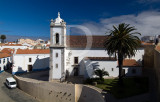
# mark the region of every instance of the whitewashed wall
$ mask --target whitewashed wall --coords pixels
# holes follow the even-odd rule
[[[135,56],[131,58],[134,59],[137,61],[142,61],[144,54],[144,48],[139,48],[137,51]]]
[[[66,57],[66,67],[65,65],[66,68],[65,69],[69,71],[71,75],[75,74],[73,73],[74,57],[78,57],[79,62],[81,65],[83,58],[88,57],[109,57],[107,53],[104,49],[97,49],[99,48],[96,49],[84,50],[81,48],[76,48],[72,49],[66,49],[65,57],[66,55],[65,59]],[[79,73],[80,71],[79,75],[84,75],[84,69],[80,68]]]
[[[85,71],[85,75],[84,73],[85,78],[89,77],[91,78],[96,77],[94,74],[94,70],[92,69],[96,67],[94,66],[99,66],[96,68],[105,69],[109,74],[109,78],[110,77],[118,77],[119,73],[119,67],[117,65],[117,61],[98,61],[84,60],[84,63],[85,67],[84,65],[85,69],[84,67]],[[125,75],[128,76],[140,76],[142,73],[142,68],[140,67],[123,67],[123,68],[125,71]],[[136,70],[136,73],[132,73],[133,68],[134,69]],[[103,77],[105,78],[108,77],[108,76]],[[113,71],[112,69],[113,67]]]
[[[52,49],[53,51],[52,56],[53,60],[52,58],[53,64],[52,63],[53,68],[53,72],[52,76],[53,74],[52,78],[56,79],[60,79],[62,76],[61,77],[62,71],[62,61],[61,63],[62,59],[61,58],[62,54],[61,53],[61,49]],[[56,68],[56,64],[58,64],[58,68]],[[56,57],[56,52],[58,55],[58,57]]]
[[[32,65],[33,67],[33,71],[36,70],[40,70],[49,68],[49,56],[50,58],[49,54],[14,54],[13,57],[13,63],[12,74],[24,72],[27,72],[28,70],[28,65]],[[30,63],[29,61],[29,57],[30,58],[32,59]]]
[[[85,50],[82,48],[74,48],[70,49],[68,47],[65,52],[65,60],[66,58],[65,62],[66,66],[65,65],[65,70],[68,70],[71,76],[72,75],[75,73],[73,72],[74,66],[73,68],[74,62],[74,57],[78,57],[80,67],[79,70],[79,75],[85,75],[85,70],[84,65],[83,58],[88,57],[109,57],[109,56],[105,50],[101,48],[99,49],[100,48]],[[103,68],[104,68],[109,72],[110,76],[117,77],[119,72],[117,71],[119,70],[117,66],[117,61],[97,61],[100,65],[101,70]],[[143,48],[139,48],[134,58],[133,56],[132,59],[135,59],[137,61],[142,61],[142,57],[144,54],[144,50]],[[138,73],[140,73],[136,75],[142,74],[141,73],[141,68],[137,69],[136,67]],[[125,73],[129,72],[127,67],[123,68],[125,69]],[[113,72],[111,68],[114,68],[114,70]],[[130,75],[132,76],[131,73],[127,75],[131,76]],[[93,60],[91,63],[95,63]]]
[[[85,73],[85,76],[86,78],[89,77],[91,78],[95,76],[94,74],[94,70],[92,69],[96,68],[103,69],[106,69],[104,70],[108,72],[110,77],[117,77],[119,72],[118,68],[117,67],[117,61],[98,61],[84,60],[84,64],[85,66],[84,67],[85,71],[84,69]],[[113,67],[113,72],[112,70]]]
[[[1,70],[0,71],[1,71],[5,70],[3,69],[6,68],[8,63],[11,63],[11,57],[8,57],[4,58],[0,58],[0,64]],[[5,61],[4,62],[4,60],[5,60]]]
[[[27,46],[0,46],[0,50],[3,50],[5,48],[18,49],[27,49]]]

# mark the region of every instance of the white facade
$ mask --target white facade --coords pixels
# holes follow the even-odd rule
[[[0,50],[3,50],[4,48],[17,49],[27,49],[27,46],[14,46],[6,45],[4,46],[0,46]]]
[[[108,71],[110,77],[117,77],[119,74],[118,62],[116,61],[98,61],[100,60],[94,61],[88,60],[84,60],[84,58],[89,57],[109,57],[109,56],[105,50],[106,49],[100,48],[96,48],[88,50],[83,50],[83,48],[69,48],[71,49],[67,49],[65,53],[66,57],[65,62],[66,63],[65,70],[68,70],[70,75],[74,75],[74,68],[75,66],[74,61],[74,57],[78,57],[78,64],[79,66],[78,75],[82,75],[86,77],[93,77],[92,75],[94,70],[93,69],[94,64],[96,64],[98,65],[100,69],[105,69],[105,71]],[[123,67],[123,68],[125,71],[126,76],[139,75],[140,75],[141,71],[141,66],[140,68],[138,67]],[[144,50],[140,48],[137,52],[136,55],[131,59],[135,59],[136,61],[140,61],[140,65],[142,60],[142,59],[141,55],[142,57],[144,54]],[[136,69],[136,73],[134,74],[131,73],[129,69],[131,69],[134,68]],[[112,57],[114,57],[113,55]]]
[[[74,74],[73,68],[74,70],[74,57],[78,57],[78,63],[81,64],[84,58],[87,57],[109,57],[109,56],[105,50],[106,49],[101,49],[103,48],[99,49],[100,48],[95,49],[96,48],[88,50],[83,50],[83,48],[69,48],[68,50],[67,48],[65,53],[66,57],[65,62],[66,60],[65,64],[66,62],[65,70],[67,70],[71,73],[69,74],[72,75]],[[80,68],[79,73],[79,75],[84,75],[84,73],[85,73],[83,68]]]
[[[138,49],[135,56],[132,57],[132,59],[134,59],[139,62],[141,62],[143,60],[144,52],[144,48],[138,48]]]
[[[49,67],[49,54],[14,54],[13,57],[13,63],[12,74],[22,73],[25,72],[34,71],[48,69]],[[32,69],[29,69],[30,68]]]
[[[10,65],[11,61],[11,57],[6,57],[4,58],[0,58],[0,72],[6,70],[4,69],[8,69],[8,67],[12,67]]]
[[[100,69],[105,69],[105,72],[106,70],[109,74],[109,78],[110,77],[118,77],[119,73],[119,67],[117,65],[117,61],[98,61],[100,60],[94,61],[88,60],[84,60],[85,71],[84,76],[86,78],[90,77],[91,78],[96,77],[96,75],[94,73],[94,67],[96,67]],[[127,67],[123,67],[124,72],[125,76],[140,76],[142,72],[142,68],[140,67],[136,67],[138,66],[132,67],[134,66],[130,67],[129,66]],[[107,76],[106,76],[103,78],[108,77],[108,76]]]

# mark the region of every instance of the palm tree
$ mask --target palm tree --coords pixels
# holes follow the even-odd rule
[[[102,81],[103,77],[104,76],[106,75],[109,76],[109,73],[106,71],[104,70],[106,69],[97,69],[94,71],[95,75],[99,76],[99,77]]]
[[[3,41],[7,38],[6,37],[5,35],[1,35],[0,37],[2,41],[3,44],[5,42]]]
[[[121,23],[118,27],[114,26],[113,25],[113,30],[109,30],[109,35],[107,35],[108,37],[105,42],[104,44],[105,48],[105,49],[109,55],[112,55],[117,54],[118,56],[119,72],[119,81],[121,85],[123,84],[122,79],[122,70],[124,56],[125,58],[126,56],[130,58],[133,56],[135,56],[138,46],[140,46],[141,42],[138,36],[136,36],[137,34],[140,35],[141,35],[141,34],[137,32],[132,32],[136,30],[136,28],[134,27],[130,27],[130,24]]]

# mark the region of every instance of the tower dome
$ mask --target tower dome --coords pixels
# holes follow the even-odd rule
[[[63,22],[63,19],[60,18],[60,12],[58,12],[58,16],[54,21],[54,23],[59,23]]]

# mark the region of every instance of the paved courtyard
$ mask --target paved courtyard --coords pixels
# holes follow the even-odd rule
[[[6,72],[2,72],[1,74],[0,72],[0,102],[40,102],[31,96],[25,93],[19,89],[18,88],[14,89],[8,89],[5,85],[4,83],[6,78],[12,76],[10,73]]]

